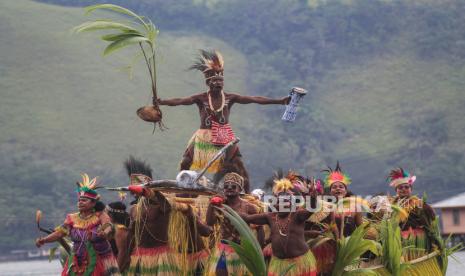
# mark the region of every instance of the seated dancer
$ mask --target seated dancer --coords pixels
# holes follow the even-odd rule
[[[130,265],[126,275],[196,275],[200,273],[202,257],[206,259],[202,241],[199,235],[208,236],[211,232],[210,228],[202,223],[194,214],[191,206],[185,203],[179,203],[176,199],[169,199],[160,192],[139,186],[139,184],[151,181],[152,172],[149,165],[132,157],[125,164],[131,180],[130,191],[138,196],[138,203],[131,208],[131,222],[128,239],[131,243],[127,247],[131,253],[130,258]]]
[[[215,241],[215,246],[208,262],[205,275],[246,275],[250,274],[247,269],[233,249],[222,240],[231,240],[240,244],[240,238],[239,234],[228,220],[223,217],[222,213],[214,209],[214,206],[220,206],[224,203],[239,213],[250,214],[258,214],[257,207],[240,198],[240,193],[243,188],[243,178],[236,173],[227,173],[224,178],[224,199],[220,197],[213,197],[208,207],[206,221],[209,226],[215,226],[215,230],[219,228],[220,233],[217,238],[222,239],[219,241]],[[257,238],[260,244],[263,244],[263,231],[262,227],[257,227]]]
[[[117,201],[111,203],[106,206],[106,211],[112,222],[115,227],[115,232],[114,237],[110,241],[113,253],[117,259],[118,267],[123,266],[124,257],[125,253],[122,251],[127,250],[126,245],[127,243],[128,227],[130,223],[130,218],[128,212],[126,212],[126,206],[122,201]]]
[[[391,204],[396,204],[401,207],[407,212],[408,216],[406,220],[400,222],[401,233],[403,246],[413,246],[414,248],[407,249],[407,251],[404,257],[408,260],[414,259],[423,255],[431,250],[431,246],[427,234],[428,229],[435,218],[435,214],[432,208],[421,199],[414,195],[412,195],[412,190],[413,184],[416,180],[416,176],[412,176],[405,170],[401,168],[391,170],[389,177],[391,187],[394,187],[397,195],[391,199]]]
[[[95,190],[96,186],[96,178],[90,180],[88,174],[82,174],[83,180],[78,183],[78,208],[79,212],[66,215],[64,223],[56,228],[54,232],[47,236],[36,239],[36,246],[39,247],[46,243],[50,243],[66,236],[70,238],[73,243],[72,253],[68,258],[63,268],[62,275],[84,275],[101,276],[120,275],[117,263],[108,240],[114,232],[114,228],[107,214],[101,210],[96,206],[104,204],[98,201],[99,196]]]
[[[257,103],[258,104],[287,104],[291,97],[286,97],[279,99],[273,99],[265,97],[255,96],[244,96],[232,93],[227,93],[223,91],[224,82],[223,78],[224,68],[224,63],[222,55],[216,51],[209,51],[201,50],[201,55],[198,61],[189,69],[196,69],[202,72],[205,76],[206,85],[210,88],[207,92],[196,94],[189,97],[164,100],[157,99],[158,104],[171,106],[196,104],[198,108],[201,121],[199,130],[197,130],[189,142],[181,163],[181,170],[196,170],[203,169],[221,147],[234,140],[234,134],[229,124],[229,117],[232,106],[236,103],[241,104]],[[221,179],[227,171],[223,169],[226,166],[234,168],[244,179],[244,191],[249,194],[249,181],[247,172],[242,161],[239,149],[236,145],[228,151],[225,157],[216,161],[209,169],[208,172],[218,174],[215,178],[216,182]]]
[[[330,189],[329,190],[330,195],[334,196],[338,206],[335,212],[335,220],[340,237],[346,237],[350,236],[357,226],[361,225],[363,222],[363,218],[362,213],[358,210],[358,206],[354,206],[353,203],[357,203],[357,197],[352,197],[352,193],[348,191],[347,186],[351,184],[351,180],[347,174],[343,173],[338,161],[336,167],[333,171],[330,167],[326,170],[325,187]],[[349,206],[354,208],[345,208],[343,201],[346,201]]]
[[[312,252],[309,248],[305,239],[304,233],[305,221],[313,214],[306,209],[295,205],[295,201],[291,199],[295,195],[300,195],[300,192],[296,189],[289,179],[284,178],[275,181],[275,185],[273,188],[273,193],[278,199],[275,206],[276,212],[270,212],[254,215],[240,214],[247,223],[252,223],[260,225],[269,225],[271,229],[271,243],[273,255],[270,262],[268,272],[268,276],[283,275],[293,276],[306,275],[317,275],[317,268],[316,261]]]

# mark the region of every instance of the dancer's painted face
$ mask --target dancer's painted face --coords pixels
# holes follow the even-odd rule
[[[345,185],[341,182],[336,182],[332,184],[330,190],[331,195],[338,197],[345,197],[347,193],[347,189]]]
[[[398,196],[401,197],[408,197],[410,196],[412,192],[412,188],[410,184],[406,183],[402,184],[401,184],[396,187],[396,191]]]
[[[224,86],[224,81],[222,77],[215,77],[211,79],[210,79],[208,83],[209,86],[211,91],[217,92],[218,91],[222,91]]]
[[[293,203],[295,203],[294,198],[293,200],[294,195],[292,192],[286,191],[284,191],[277,194],[277,203],[278,211],[283,212],[287,212],[291,211],[295,209],[295,206],[293,206]]]
[[[95,200],[93,200],[89,198],[83,197],[79,197],[78,204],[78,210],[81,212],[89,211],[93,209],[96,203]]]
[[[227,182],[223,184],[224,195],[227,196],[235,196],[239,194],[241,190],[241,188],[239,184],[232,182]]]

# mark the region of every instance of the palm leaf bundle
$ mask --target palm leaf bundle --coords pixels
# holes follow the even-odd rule
[[[73,28],[74,33],[79,33],[99,31],[106,31],[110,32],[100,37],[102,40],[109,43],[103,51],[104,56],[108,55],[129,46],[138,46],[140,50],[138,54],[135,55],[133,63],[140,57],[144,58],[148,71],[151,83],[153,98],[153,106],[146,106],[138,109],[137,113],[141,119],[158,125],[160,129],[165,129],[162,120],[162,114],[157,102],[158,97],[157,93],[156,78],[156,54],[155,56],[157,38],[159,31],[152,22],[151,20],[138,15],[130,10],[120,6],[111,4],[99,4],[86,7],[86,15],[98,10],[107,10],[115,12],[129,18],[131,20],[119,22],[109,19],[99,19],[85,22]],[[132,64],[128,68],[132,71]]]
[[[351,269],[350,272],[345,272],[345,268],[355,264],[360,260],[360,256],[366,252],[370,251],[376,255],[379,255],[380,252],[379,247],[377,242],[371,240],[367,240],[363,238],[368,230],[368,223],[364,223],[357,227],[350,237],[343,237],[337,241],[337,247],[336,260],[331,276],[353,275],[357,275],[361,274],[366,275],[377,275],[375,271],[368,269],[361,268]]]
[[[401,263],[402,257],[403,247],[402,249],[401,233],[399,225],[399,220],[403,218],[405,211],[401,208],[395,205],[391,206],[393,210],[393,215],[389,219],[381,221],[381,228],[380,226],[382,249],[382,257],[383,263],[386,269],[394,276],[401,276],[404,271],[410,266],[404,263]]]

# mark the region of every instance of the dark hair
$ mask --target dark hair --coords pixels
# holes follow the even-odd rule
[[[126,226],[127,228],[129,225],[130,220],[129,215],[126,211],[126,206],[123,202],[119,201],[115,202],[109,203],[108,206],[112,209],[120,211],[121,212],[117,212],[109,210],[108,209],[108,213],[112,221],[117,224],[121,224]]]
[[[94,208],[96,212],[99,212],[104,211],[105,207],[105,205],[102,201],[98,200],[97,201],[96,199]]]

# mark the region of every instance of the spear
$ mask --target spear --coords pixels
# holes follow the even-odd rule
[[[241,139],[237,138],[230,142],[218,151],[216,155],[212,158],[201,172],[195,175],[193,179],[190,183],[196,191],[189,191],[199,194],[203,194],[210,195],[219,193],[214,189],[209,188],[198,184],[198,182],[202,176],[206,173],[209,167],[226,152],[229,148],[238,143]],[[146,188],[155,188],[162,191],[165,190],[175,191],[182,192],[186,192],[189,188],[184,187],[180,187],[180,183],[175,180],[163,179],[165,180],[154,180],[137,185]],[[129,186],[124,186],[122,187],[117,187],[113,188],[109,187],[104,188],[111,191],[130,191]]]

